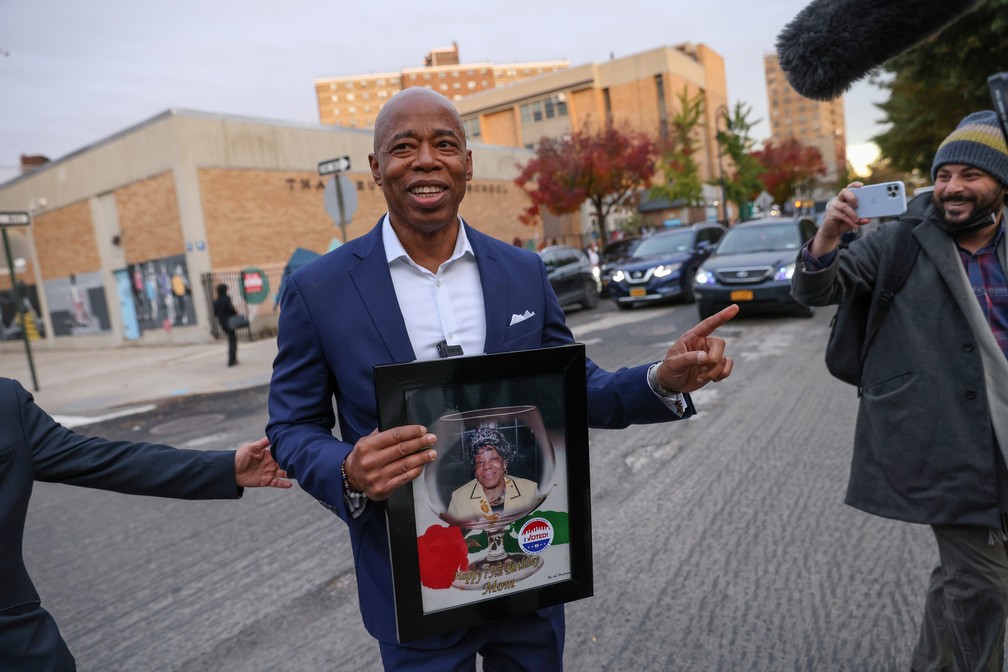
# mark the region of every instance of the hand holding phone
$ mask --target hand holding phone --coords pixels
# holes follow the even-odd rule
[[[852,189],[858,201],[856,211],[859,218],[867,219],[883,217],[892,217],[901,215],[906,211],[907,203],[904,183],[900,181],[892,181]]]

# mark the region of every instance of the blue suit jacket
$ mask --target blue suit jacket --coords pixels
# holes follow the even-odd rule
[[[295,272],[285,283],[279,322],[278,348],[269,394],[270,419],[266,430],[277,462],[308,492],[348,523],[355,557],[360,605],[365,627],[378,640],[396,642],[392,579],[384,505],[370,501],[358,519],[349,516],[342,491],[341,464],[356,442],[378,426],[373,374],[373,366],[416,360],[388,271],[380,223],[367,234],[345,244]],[[557,346],[574,342],[539,256],[487,236],[462,223],[478,264],[486,313],[485,354]],[[610,373],[587,361],[589,424],[594,427],[620,428],[632,423],[659,422],[678,419],[646,385],[646,365]],[[459,637],[450,635],[409,643],[417,648],[439,648]],[[512,314],[534,313],[532,318],[510,326]],[[341,440],[333,437],[335,396]],[[695,412],[689,399],[687,416]]]
[[[0,619],[7,627],[0,627],[0,669],[46,669],[47,654],[68,656],[63,642],[49,617],[39,606],[39,597],[25,568],[22,547],[25,519],[34,481],[59,482],[126,493],[189,499],[239,498],[242,492],[235,482],[234,453],[226,451],[179,450],[165,445],[112,441],[84,436],[62,426],[35,404],[32,397],[17,381],[0,377],[0,541]],[[25,630],[13,633],[3,613],[38,616],[32,623],[20,618],[14,620]],[[53,669],[67,669],[57,664]]]

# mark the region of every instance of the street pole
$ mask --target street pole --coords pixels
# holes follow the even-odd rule
[[[26,315],[15,275],[15,270],[6,227],[0,227],[2,234],[5,252],[11,281],[12,291],[16,309],[20,318],[22,337],[24,341],[25,349],[30,372],[32,379],[34,391],[38,392],[40,388],[38,382],[32,356],[26,324]]]
[[[341,185],[341,175],[336,173],[333,177],[335,184],[338,205],[339,213],[339,224],[341,232],[342,242],[347,243],[346,225],[346,221],[344,203]]]

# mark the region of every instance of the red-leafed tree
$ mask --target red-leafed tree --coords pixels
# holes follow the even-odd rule
[[[753,156],[762,166],[764,170],[760,178],[766,191],[773,196],[776,202],[782,204],[789,201],[799,188],[811,187],[817,178],[826,174],[826,167],[821,153],[817,148],[805,145],[792,137],[781,141],[768,140],[762,149],[754,152]]]
[[[608,124],[595,132],[586,128],[565,138],[543,138],[538,145],[535,155],[526,165],[519,166],[520,174],[514,182],[530,196],[531,204],[520,216],[521,222],[531,225],[537,223],[543,209],[555,215],[578,212],[585,200],[590,201],[595,211],[600,241],[608,241],[606,218],[616,208],[635,207],[641,190],[648,187],[655,172],[657,153],[655,142],[645,134],[623,129]]]

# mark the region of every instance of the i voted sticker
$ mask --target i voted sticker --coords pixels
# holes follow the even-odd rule
[[[553,527],[548,520],[541,518],[533,518],[526,522],[521,528],[518,535],[518,542],[521,549],[526,553],[535,555],[544,552],[552,543],[554,536],[554,532]]]

